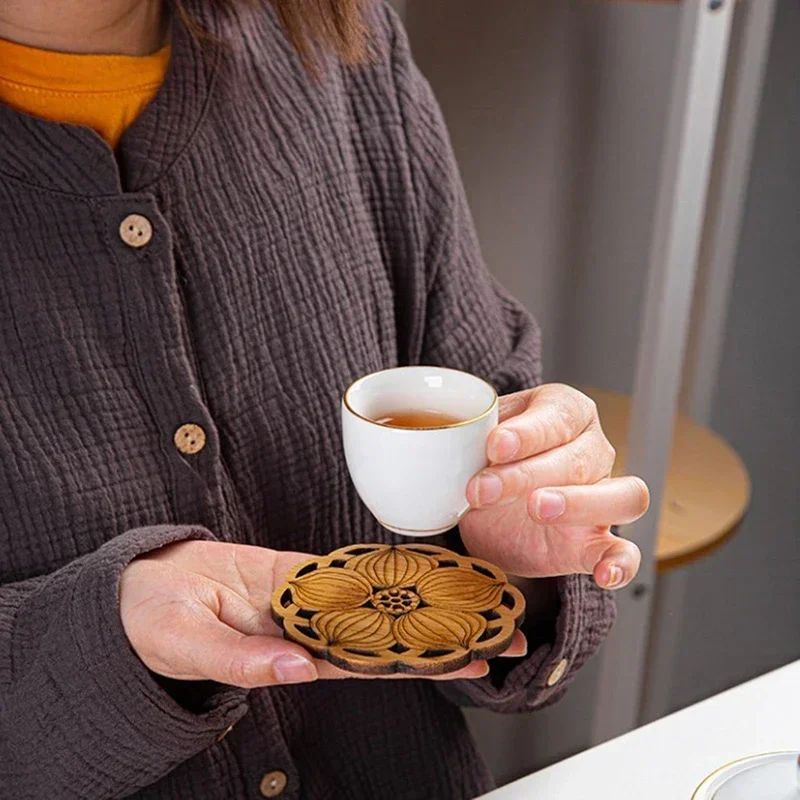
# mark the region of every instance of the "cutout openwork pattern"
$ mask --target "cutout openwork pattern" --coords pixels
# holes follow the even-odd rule
[[[520,592],[507,582],[505,574],[489,563],[431,545],[356,545],[338,549],[325,557],[314,558],[294,568],[272,596],[273,617],[283,627],[286,637],[302,645],[315,655],[353,672],[380,674],[400,673],[441,674],[458,670],[474,660],[492,658],[507,648],[524,615],[524,600]]]

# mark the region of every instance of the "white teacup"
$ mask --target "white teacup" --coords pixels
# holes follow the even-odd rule
[[[498,423],[498,396],[491,385],[470,374],[446,368],[414,366],[386,370],[360,378],[346,390],[342,404],[343,437],[347,465],[358,493],[371,512],[386,529],[409,536],[433,536],[455,527],[468,509],[466,488],[470,478],[487,465],[486,446],[489,433]],[[375,421],[399,411],[434,411],[456,418],[460,421],[433,428],[411,428],[391,427]]]

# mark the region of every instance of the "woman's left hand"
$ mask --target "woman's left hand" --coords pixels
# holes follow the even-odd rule
[[[565,385],[549,384],[500,398],[500,424],[489,437],[486,451],[491,465],[472,479],[466,494],[473,508],[460,523],[461,536],[469,553],[493,562],[510,573],[525,577],[542,577],[579,573],[592,574],[600,587],[619,589],[634,579],[640,565],[640,552],[634,543],[611,534],[610,525],[631,523],[646,512],[650,498],[646,484],[634,476],[610,478],[616,453],[602,431],[595,402],[578,391]]]

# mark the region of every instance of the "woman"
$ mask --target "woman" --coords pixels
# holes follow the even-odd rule
[[[646,487],[636,478],[609,479],[613,456],[590,400],[567,386],[539,386],[539,333],[527,314],[490,279],[481,260],[444,126],[429,88],[412,63],[405,34],[388,6],[348,0],[275,0],[271,5],[199,0],[179,7],[154,0],[84,0],[0,2],[0,625],[0,784],[2,797],[303,798],[463,798],[490,789],[491,779],[474,751],[457,703],[471,703],[500,711],[530,711],[555,701],[603,638],[614,615],[608,591],[632,580],[640,561],[635,545],[611,535],[609,525],[635,520],[647,507]],[[302,553],[323,553],[352,542],[388,539],[359,501],[346,475],[338,427],[338,403],[343,388],[361,374],[409,362],[443,364],[485,376],[502,392],[502,422],[487,446],[492,465],[469,484],[471,511],[455,534],[459,546],[525,579],[530,619],[504,659],[472,665],[448,680],[332,680],[347,676],[281,638],[267,611],[270,590]]]

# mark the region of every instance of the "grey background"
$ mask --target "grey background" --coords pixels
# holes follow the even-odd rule
[[[677,7],[640,4],[596,4],[562,0],[405,0],[406,20],[417,61],[434,86],[447,118],[488,265],[536,313],[546,333],[547,378],[630,392],[678,15]],[[800,71],[800,3],[780,0],[761,113],[712,425],[736,447],[750,470],[755,488],[751,509],[739,532],[721,551],[689,568],[689,587],[671,694],[672,708],[679,708],[800,656],[800,505],[798,501],[800,350],[797,308],[800,297],[800,158],[796,144],[800,130],[800,98],[795,77]],[[473,712],[470,723],[500,781],[520,775],[586,747],[596,674],[590,665],[561,704],[529,717],[503,718]]]

